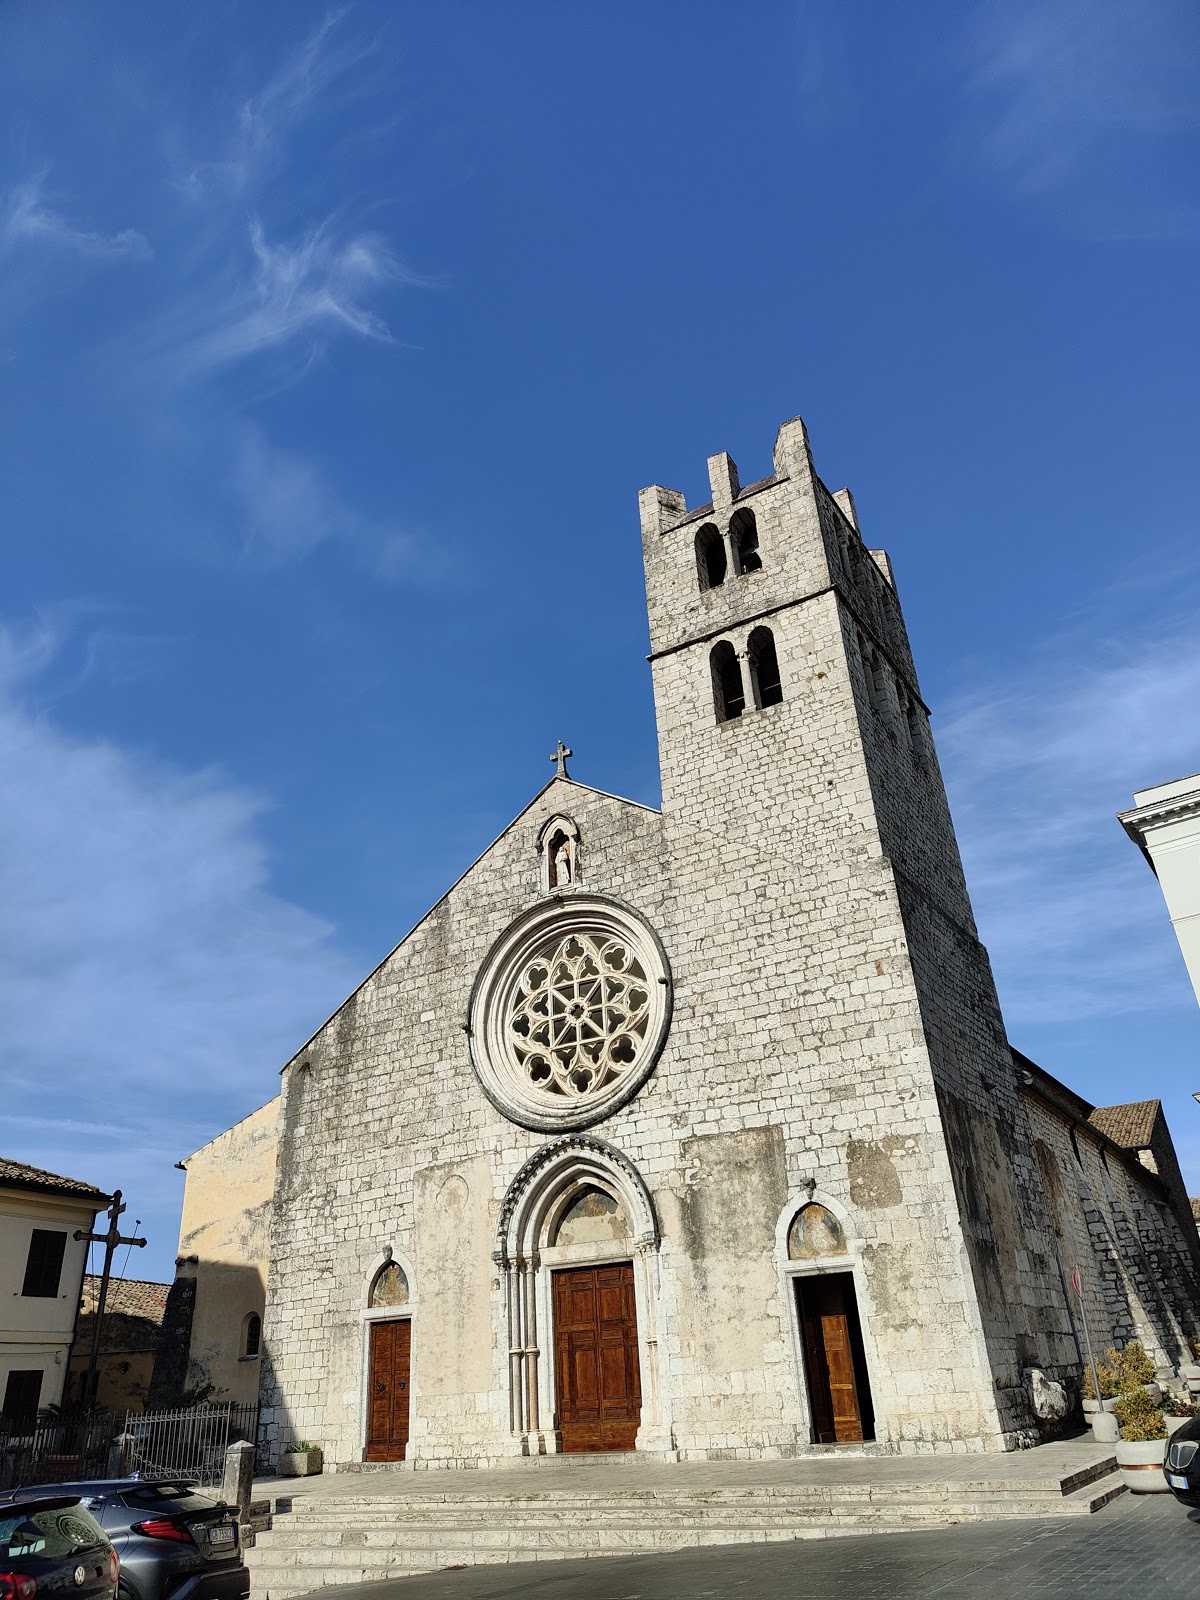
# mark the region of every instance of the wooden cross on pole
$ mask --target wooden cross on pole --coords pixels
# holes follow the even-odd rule
[[[573,751],[565,746],[560,738],[557,742],[556,752],[552,753],[549,759],[557,765],[557,777],[569,779],[566,763],[567,759],[573,756]]]
[[[119,1218],[127,1208],[122,1202],[122,1193],[119,1189],[114,1192],[111,1205],[108,1211],[109,1227],[104,1233],[75,1230],[74,1235],[75,1240],[103,1244],[105,1248],[100,1288],[94,1316],[91,1351],[81,1399],[86,1404],[91,1395],[99,1356],[102,1325],[111,1273],[112,1260],[118,1246],[144,1247],[147,1242],[145,1238],[121,1235],[119,1231]]]

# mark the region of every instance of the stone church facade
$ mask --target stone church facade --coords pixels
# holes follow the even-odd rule
[[[930,730],[887,557],[863,546],[849,492],[829,493],[816,474],[800,420],[779,429],[771,477],[742,488],[728,455],[709,460],[712,503],[689,513],[679,493],[653,486],[640,499],[662,782],[660,812],[558,774],[284,1069],[263,1351],[263,1433],[271,1448],[299,1438],[323,1444],[327,1461],[480,1465],[560,1450],[635,1450],[672,1458],[791,1456],[836,1441],[900,1450],[1012,1448],[1035,1441],[1080,1381],[1079,1315],[1063,1276],[1079,1264],[1095,1339],[1141,1336],[1164,1368],[1186,1358],[1197,1327],[1196,1234],[1176,1166],[1165,1174],[1089,1121],[1093,1108],[1009,1049],[986,953],[978,940]]]

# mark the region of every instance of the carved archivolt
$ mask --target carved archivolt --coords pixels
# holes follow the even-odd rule
[[[630,909],[598,896],[577,894],[564,901],[542,902],[514,922],[494,947],[483,965],[472,996],[469,1029],[472,1062],[486,1094],[508,1117],[524,1126],[546,1131],[584,1127],[612,1113],[636,1093],[652,1069],[663,1044],[670,1018],[670,982],[664,953],[649,926]]]
[[[579,1259],[569,1244],[565,1250],[555,1243],[561,1219],[577,1199],[597,1189],[614,1200],[630,1231],[607,1242],[610,1251],[619,1256],[632,1255],[643,1401],[637,1448],[673,1448],[669,1419],[663,1417],[659,1368],[658,1257],[659,1230],[650,1193],[633,1163],[611,1146],[587,1134],[571,1134],[546,1144],[524,1163],[509,1186],[501,1207],[494,1257],[503,1284],[508,1343],[510,1426],[522,1453],[553,1453],[562,1447],[556,1420],[556,1383],[552,1298],[552,1271]],[[597,1259],[595,1242],[575,1246],[588,1262]]]
[[[635,1164],[613,1147],[591,1135],[569,1135],[546,1144],[522,1165],[504,1197],[498,1223],[496,1258],[502,1262],[531,1254],[545,1244],[550,1216],[565,1194],[597,1180],[619,1199],[629,1220],[635,1245],[655,1249],[659,1241],[659,1228],[651,1195]]]

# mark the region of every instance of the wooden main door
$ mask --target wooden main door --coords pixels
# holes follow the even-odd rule
[[[632,1264],[627,1262],[597,1267],[560,1270],[553,1273],[553,1286],[558,1424],[564,1452],[633,1450],[641,1411],[640,1372]]]
[[[398,1461],[404,1458],[409,1432],[409,1400],[411,1337],[411,1319],[374,1322],[370,1323],[370,1355],[368,1389],[368,1427],[364,1461]]]
[[[873,1437],[873,1418],[853,1278],[849,1272],[797,1277],[796,1284],[815,1440],[821,1443],[855,1442]]]

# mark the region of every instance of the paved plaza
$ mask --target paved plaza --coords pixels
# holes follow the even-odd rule
[[[1142,1600],[1168,1600],[1196,1594],[1200,1575],[1200,1524],[1168,1495],[1124,1496],[1094,1516],[1068,1519],[1041,1518],[920,1531],[773,1544],[738,1545],[623,1558],[476,1567],[339,1588],[337,1600],[725,1600],[787,1600],[796,1595],[808,1600],[896,1600],[935,1596],[942,1600],[1014,1600],[1135,1596]]]

